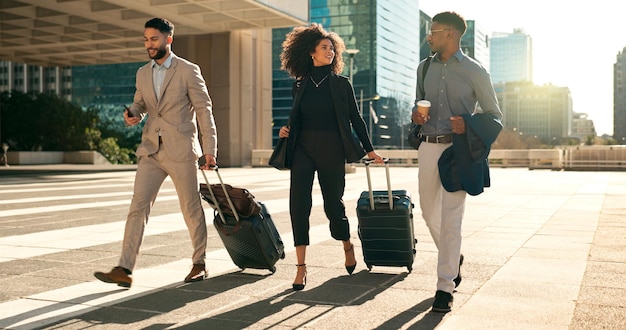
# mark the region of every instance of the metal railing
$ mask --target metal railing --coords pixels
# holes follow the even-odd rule
[[[568,147],[564,149],[564,169],[573,170],[626,170],[626,146],[618,145],[612,146],[588,146]]]

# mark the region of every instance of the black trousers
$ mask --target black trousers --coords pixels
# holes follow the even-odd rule
[[[310,216],[312,205],[312,190],[316,171],[323,198],[325,213],[329,221],[331,235],[334,239],[344,241],[350,239],[350,229],[348,220],[345,214],[345,206],[342,199],[345,187],[345,154],[339,132],[317,131],[303,131],[296,143],[292,157],[290,195],[290,212],[295,246],[309,245]]]

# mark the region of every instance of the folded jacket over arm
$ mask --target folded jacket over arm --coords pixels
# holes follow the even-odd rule
[[[492,144],[496,139],[503,126],[500,120],[496,117],[490,114],[477,113],[473,115],[467,114],[462,115],[466,125],[466,134],[452,134],[453,144],[443,152],[438,162],[440,176],[443,187],[450,192],[461,190],[465,191],[471,195],[477,195],[483,192],[485,187],[490,187],[490,179],[488,161],[488,157]]]

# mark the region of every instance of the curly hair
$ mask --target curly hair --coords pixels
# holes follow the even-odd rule
[[[293,28],[293,30],[286,35],[286,39],[282,44],[282,52],[280,55],[281,65],[281,69],[287,71],[290,76],[298,79],[309,73],[313,65],[311,54],[315,51],[315,47],[324,39],[329,39],[335,49],[335,56],[332,63],[330,64],[332,73],[339,74],[343,71],[344,64],[342,54],[346,48],[343,40],[337,33],[325,31],[321,24],[313,23],[309,27],[302,26]]]

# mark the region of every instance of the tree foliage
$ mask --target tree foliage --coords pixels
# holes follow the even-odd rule
[[[0,93],[0,139],[9,145],[10,149],[16,151],[62,151],[95,150],[100,152],[113,163],[131,163],[130,148],[120,148],[117,144],[117,137],[108,135],[103,137],[100,127],[103,123],[108,134],[112,132],[106,128],[106,123],[101,122],[96,110],[91,108],[84,110],[78,105],[67,101],[52,93],[28,94],[17,91]]]

